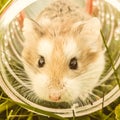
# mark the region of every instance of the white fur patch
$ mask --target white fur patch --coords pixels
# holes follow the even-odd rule
[[[48,57],[52,54],[53,48],[53,43],[51,41],[44,39],[40,40],[40,41],[38,45],[38,49],[37,47],[38,51],[38,54],[42,55],[46,57]]]
[[[47,26],[51,24],[51,23],[50,19],[46,17],[42,17],[38,23],[43,26]]]
[[[68,93],[67,94],[71,95],[67,98],[71,99],[75,100],[79,95],[81,93],[82,93],[81,87],[82,87],[79,80],[75,80],[65,77],[64,80],[66,90]],[[71,98],[69,98],[69,97],[70,97]]]
[[[48,89],[48,80],[49,82],[48,78],[49,79],[47,75],[45,74],[37,74],[31,77],[34,79],[32,80],[33,90],[37,95],[38,96],[42,99],[48,99],[48,92],[49,94],[47,87]]]
[[[68,38],[68,41],[67,39],[63,47],[63,51],[66,57],[67,56],[70,60],[70,58],[75,56],[79,53],[76,52],[78,52],[77,45],[73,38]]]

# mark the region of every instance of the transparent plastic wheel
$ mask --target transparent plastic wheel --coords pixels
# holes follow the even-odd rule
[[[101,21],[102,27],[101,31],[104,38],[104,49],[106,57],[106,66],[104,71],[100,79],[97,87],[93,91],[93,95],[83,103],[82,101],[77,102],[73,104],[70,104],[66,102],[57,103],[47,102],[49,101],[40,100],[37,98],[31,96],[35,96],[30,87],[29,86],[27,76],[24,69],[21,58],[21,52],[23,48],[24,37],[22,31],[22,22],[24,15],[34,19],[38,15],[39,11],[46,7],[53,0],[16,0],[11,3],[7,9],[2,15],[0,21],[0,71],[1,73],[0,84],[2,88],[9,97],[15,101],[25,104],[38,109],[55,113],[64,117],[72,117],[74,112],[76,116],[86,115],[101,109],[111,103],[120,96],[120,59],[120,15],[119,17],[120,11],[120,3],[116,0],[112,2],[108,0],[93,0],[93,6],[94,11],[93,16],[97,16]],[[86,7],[86,0],[75,0],[81,7]],[[31,110],[34,112],[39,114],[41,113],[35,110]]]

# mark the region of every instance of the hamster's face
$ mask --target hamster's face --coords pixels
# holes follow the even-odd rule
[[[54,27],[42,29],[39,25],[28,19],[25,19],[23,32],[25,37],[25,41],[24,48],[22,54],[23,63],[25,68],[25,70],[29,77],[31,82],[33,92],[41,99],[54,102],[68,102],[73,101],[80,97],[80,99],[85,100],[92,91],[93,89],[96,85],[103,70],[104,66],[104,55],[102,49],[102,43],[100,38],[99,40],[100,34],[100,26],[98,21],[96,18],[92,18],[87,22],[86,23],[81,25],[81,23],[80,22],[76,23],[73,25],[71,25],[71,29],[66,28],[64,32],[60,32],[60,31],[59,27],[59,33]],[[91,27],[92,22],[93,23],[95,28]]]

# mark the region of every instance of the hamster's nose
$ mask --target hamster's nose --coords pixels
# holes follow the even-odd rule
[[[58,96],[53,95],[55,96],[50,95],[49,97],[50,99],[51,100],[56,102],[60,100],[61,98],[62,97]]]
[[[52,92],[51,94],[50,92],[49,99],[55,102],[59,101],[61,98],[61,94],[58,92]]]

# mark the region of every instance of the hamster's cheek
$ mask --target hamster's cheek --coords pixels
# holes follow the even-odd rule
[[[66,98],[71,100],[72,101],[73,101],[84,91],[81,89],[82,85],[81,87],[82,83],[81,85],[79,80],[79,82],[75,80],[69,78],[65,78],[64,80],[65,90],[66,90],[65,95]]]
[[[85,100],[88,96],[90,91],[91,91],[91,86],[90,88],[88,84],[90,84],[90,83],[83,81],[78,77],[78,79],[66,79],[64,80],[65,84],[65,87],[66,91],[64,95],[65,97],[71,101],[73,101],[73,102],[78,98]]]
[[[32,80],[32,84],[33,88],[32,88],[34,93],[41,99],[47,100],[49,95],[48,94],[49,92],[48,87],[48,83],[49,79],[47,75],[45,74],[38,74],[34,75],[34,76]]]

